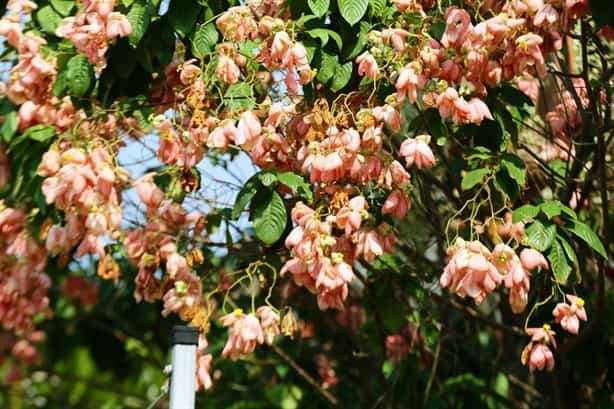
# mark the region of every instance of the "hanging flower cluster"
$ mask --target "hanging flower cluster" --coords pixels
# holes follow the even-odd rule
[[[118,38],[130,35],[132,31],[131,25],[124,14],[113,11],[115,0],[83,0],[83,6],[74,17],[69,17],[65,19],[55,32],[57,36],[69,39],[76,47],[78,51],[86,56],[91,64],[95,66],[98,71],[102,70],[106,64],[105,56],[109,46]]]

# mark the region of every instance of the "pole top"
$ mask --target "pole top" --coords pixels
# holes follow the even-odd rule
[[[198,343],[199,332],[197,328],[191,327],[184,325],[174,325],[173,328],[171,338],[171,345],[197,345]]]

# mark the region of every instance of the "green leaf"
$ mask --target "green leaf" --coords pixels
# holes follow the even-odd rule
[[[232,219],[238,219],[244,209],[257,193],[259,188],[261,188],[260,182],[257,177],[254,176],[249,179],[241,189],[238,194],[231,215]]]
[[[271,171],[267,170],[258,173],[257,176],[261,183],[266,187],[268,187],[272,185],[276,182],[277,182],[277,177],[275,173]]]
[[[335,70],[330,86],[331,90],[335,92],[339,91],[347,85],[351,78],[353,69],[353,65],[351,61],[342,65],[338,65]]]
[[[312,191],[311,186],[303,177],[292,172],[286,172],[277,174],[277,178],[279,182],[288,187],[295,193],[297,193],[308,201],[311,202],[313,199],[313,195]]]
[[[560,202],[556,201],[549,200],[542,203],[539,208],[540,208],[543,213],[550,219],[557,216],[561,214],[562,210],[562,205]]]
[[[12,139],[16,132],[18,128],[18,121],[17,112],[12,111],[5,115],[4,116],[4,121],[0,127],[0,133],[4,142],[9,143]]]
[[[531,204],[527,204],[513,210],[512,217],[512,222],[514,223],[523,222],[528,220],[533,219],[539,214],[540,208]]]
[[[175,30],[181,38],[185,38],[192,30],[196,21],[201,13],[203,7],[194,1],[178,1],[171,1],[167,14]]]
[[[574,267],[576,274],[577,281],[580,282],[582,281],[582,277],[580,272],[578,259],[574,249],[572,245],[563,237],[561,235],[557,235],[557,240],[559,241],[563,248],[567,257],[572,263]]]
[[[260,190],[254,199],[255,205],[253,218],[256,235],[260,240],[266,244],[272,244],[280,239],[285,229],[287,222],[287,212],[282,198],[276,190],[267,189],[265,190]]]
[[[318,81],[325,84],[332,78],[338,65],[338,56],[330,54],[322,50],[322,58],[316,78]]]
[[[607,259],[607,253],[605,248],[601,241],[595,232],[587,225],[577,220],[571,221],[571,226],[566,226],[567,230],[575,235],[581,239],[594,250],[605,259]]]
[[[320,40],[323,48],[327,44],[330,37],[334,40],[339,50],[342,50],[343,44],[341,37],[339,34],[331,30],[322,28],[314,28],[305,32],[313,38],[316,38]]]
[[[150,22],[150,14],[149,5],[144,2],[140,1],[133,4],[126,16],[131,25],[132,29],[129,39],[131,45],[136,48],[146,32]]]
[[[383,16],[386,10],[386,0],[369,0],[369,4],[371,8],[371,15],[379,17]]]
[[[66,80],[66,85],[73,95],[80,97],[85,96],[90,89],[94,78],[94,72],[92,67],[89,63],[87,58],[83,55],[79,54],[71,58],[68,62],[66,66],[65,76]]]
[[[526,182],[526,178],[524,162],[520,158],[515,155],[509,154],[503,154],[501,161],[501,167],[506,170],[509,176],[517,182],[519,186],[523,186]]]
[[[219,38],[219,34],[215,26],[216,25],[212,23],[200,25],[198,29],[195,31],[191,40],[192,48],[192,52],[194,56],[198,58],[202,58],[206,55],[212,51]]]
[[[527,245],[541,252],[545,251],[551,246],[556,234],[556,225],[552,224],[546,226],[537,220],[532,223],[529,226],[526,230],[527,241]]]
[[[69,15],[75,4],[76,3],[72,0],[50,0],[50,2],[54,9],[61,15],[65,17]]]
[[[243,82],[238,82],[228,87],[224,96],[224,103],[231,113],[242,109],[251,109],[254,107],[255,103],[252,87],[249,83]]]
[[[566,284],[568,277],[571,272],[571,268],[567,262],[564,250],[558,240],[554,240],[550,249],[547,255],[547,257],[550,263],[550,266],[554,274],[556,281],[561,284]]]
[[[324,15],[328,10],[330,6],[330,0],[308,0],[307,2],[311,11],[318,17],[320,17]]]
[[[468,190],[472,188],[484,180],[484,177],[490,173],[492,169],[486,168],[480,168],[468,172],[464,175],[461,182],[461,186],[462,190]]]
[[[36,125],[29,128],[24,132],[20,138],[26,139],[30,139],[39,142],[44,143],[49,141],[56,133],[55,127],[49,126],[40,125]]]
[[[338,0],[338,4],[339,10],[341,14],[345,21],[352,25],[356,24],[365,14],[367,10],[369,4],[368,0]]]
[[[48,33],[55,35],[55,32],[60,24],[61,24],[62,18],[50,5],[46,5],[36,12],[36,19],[43,30]]]

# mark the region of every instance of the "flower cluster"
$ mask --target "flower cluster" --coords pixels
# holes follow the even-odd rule
[[[114,163],[112,154],[102,146],[95,146],[87,150],[63,145],[65,149],[53,148],[44,154],[37,173],[44,178],[42,190],[47,202],[66,213],[66,226],[55,224],[49,229],[46,239],[46,247],[51,255],[66,254],[77,245],[76,257],[88,254],[97,254],[101,259],[105,257],[105,251],[103,247],[103,237],[115,237],[119,232],[122,216],[121,199],[119,185],[127,180],[125,172]]]
[[[4,329],[11,331],[16,335],[13,346],[13,355],[31,361],[35,355],[35,351],[29,342],[40,339],[40,334],[35,329],[35,317],[51,318],[52,313],[49,304],[48,291],[52,282],[45,272],[47,254],[45,250],[26,228],[26,213],[19,209],[9,208],[0,203],[0,321]]]
[[[110,44],[118,38],[130,35],[132,31],[131,25],[124,14],[113,11],[115,0],[84,0],[83,6],[75,16],[66,18],[55,32],[57,36],[66,38],[74,44],[79,52],[87,56],[88,60],[99,72],[105,67],[106,63],[105,55]]]
[[[545,269],[549,268],[548,264],[543,255],[534,249],[526,248],[521,251],[519,257],[510,246],[501,243],[496,245],[491,252],[485,245],[478,241],[467,242],[461,238],[457,238],[455,244],[448,248],[448,262],[440,279],[441,286],[450,290],[461,296],[468,296],[474,299],[477,304],[481,303],[489,292],[493,292],[502,282],[509,291],[509,302],[513,312],[520,313],[525,310],[528,300],[528,292],[530,288],[530,272],[539,267]]]
[[[257,309],[256,314],[245,314],[241,309],[237,309],[231,313],[223,316],[220,320],[223,326],[229,327],[229,335],[228,340],[222,352],[222,357],[228,357],[233,360],[237,360],[240,356],[252,353],[257,345],[265,343],[272,344],[274,337],[280,333],[279,324],[280,318],[278,314],[268,306],[262,306]]]

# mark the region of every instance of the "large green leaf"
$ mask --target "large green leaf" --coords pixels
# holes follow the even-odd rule
[[[569,231],[581,239],[594,250],[605,259],[607,259],[607,253],[605,248],[601,241],[595,232],[587,225],[577,220],[572,221],[570,226],[567,226],[567,230]]]
[[[255,206],[253,216],[255,233],[257,237],[266,244],[272,244],[280,239],[285,229],[287,222],[287,212],[282,198],[277,191],[270,189],[260,190],[254,199]]]
[[[9,143],[15,134],[17,130],[18,126],[18,120],[16,111],[12,111],[5,115],[4,116],[4,121],[0,127],[0,133],[4,142]]]
[[[333,76],[338,65],[338,56],[322,51],[322,55],[321,60],[316,79],[322,83],[327,83]]]
[[[558,240],[554,240],[549,251],[547,255],[552,270],[557,281],[562,284],[566,284],[568,277],[571,272],[571,268],[568,263],[565,254],[564,250],[562,246]]]
[[[342,39],[340,35],[334,31],[328,29],[320,28],[317,28],[306,31],[307,34],[313,38],[318,38],[321,42],[321,46],[324,47],[328,42],[330,37],[334,40],[339,50],[342,50],[343,44]]]
[[[61,15],[65,17],[68,16],[75,5],[75,1],[71,0],[50,0],[50,2],[54,9]]]
[[[487,168],[480,168],[468,172],[464,175],[461,182],[461,186],[462,190],[468,190],[472,188],[483,181],[485,176],[491,173],[491,169]]]
[[[38,10],[36,13],[36,19],[43,30],[48,33],[54,34],[59,25],[61,24],[62,18],[50,5],[46,5]]]
[[[514,210],[513,209],[512,218],[513,223],[523,222],[535,218],[539,214],[540,208],[536,206],[530,204],[526,204]]]
[[[202,58],[206,55],[212,51],[219,38],[219,34],[215,26],[216,25],[212,23],[200,25],[193,35],[191,41],[192,48],[192,52],[196,58]]]
[[[73,95],[80,97],[85,96],[90,89],[94,78],[94,74],[92,66],[89,63],[87,57],[80,54],[71,58],[66,65],[65,73],[66,85]]]
[[[140,1],[133,4],[126,16],[131,25],[132,30],[129,38],[130,44],[136,48],[146,32],[150,22],[150,13],[149,4],[144,1]]]
[[[519,186],[523,186],[526,182],[525,167],[524,162],[518,156],[510,154],[504,154],[501,159],[501,167],[505,169],[510,177],[516,181]]]
[[[532,223],[529,226],[526,230],[527,244],[531,247],[541,252],[546,251],[552,244],[556,234],[556,225],[552,224],[546,226],[537,220]]]
[[[335,70],[333,77],[330,83],[330,88],[335,92],[339,91],[346,86],[349,82],[351,78],[353,69],[353,64],[351,61],[342,65],[338,65]]]
[[[387,2],[386,0],[369,0],[369,2],[371,9],[371,15],[380,17],[383,16],[386,10]]]
[[[557,235],[557,239],[563,248],[568,259],[573,265],[574,269],[576,273],[577,282],[581,282],[582,278],[579,267],[579,264],[577,256],[573,247],[565,238],[560,235]]]
[[[308,0],[307,2],[313,14],[319,17],[323,16],[328,11],[330,4],[330,0]]]
[[[255,174],[249,179],[241,189],[238,194],[232,211],[231,217],[234,219],[238,219],[242,212],[248,204],[262,187],[259,180]]]
[[[343,18],[351,25],[357,24],[365,14],[367,10],[369,2],[368,0],[338,0],[338,4],[339,10]]]

